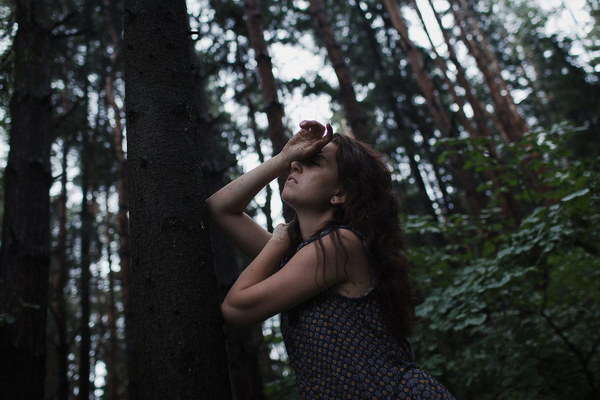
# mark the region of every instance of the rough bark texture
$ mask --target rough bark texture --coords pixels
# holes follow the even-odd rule
[[[316,23],[318,35],[322,38],[328,54],[328,56],[338,79],[339,85],[340,95],[345,114],[353,133],[355,137],[368,142],[372,140],[371,134],[368,129],[367,120],[356,98],[356,95],[353,87],[351,73],[345,61],[340,47],[335,38],[334,31],[322,0],[309,0],[310,8]]]
[[[185,1],[129,0],[125,2],[125,44],[126,112],[128,124],[128,165],[130,189],[130,226],[132,273],[132,303],[135,314],[134,327],[136,348],[145,350],[136,352],[136,379],[141,399],[231,399],[222,324],[206,219],[204,181],[202,176],[199,143],[198,117],[194,106],[188,22]]]
[[[51,182],[50,165],[50,121],[51,115],[50,90],[50,40],[47,25],[43,19],[48,13],[46,2],[28,0],[16,1],[16,21],[19,27],[14,42],[14,91],[10,105],[11,124],[9,141],[10,149],[4,177],[4,217],[2,229],[2,248],[0,252],[0,398],[13,400],[24,399],[44,399],[44,387],[46,350],[45,342],[48,281],[50,260],[49,247],[49,187]]]

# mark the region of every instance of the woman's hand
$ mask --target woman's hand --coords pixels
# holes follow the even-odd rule
[[[274,230],[271,237],[270,241],[277,244],[278,246],[282,246],[285,250],[288,248],[290,240],[288,229],[289,224],[278,224]]]
[[[333,136],[333,129],[329,123],[324,126],[317,121],[305,121],[300,122],[300,131],[295,134],[287,143],[283,148],[282,153],[290,163],[293,161],[303,160],[315,154],[323,147],[330,142]]]

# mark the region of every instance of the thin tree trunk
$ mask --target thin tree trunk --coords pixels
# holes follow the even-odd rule
[[[431,47],[431,50],[434,54],[434,60],[442,73],[443,79],[454,101],[458,107],[457,113],[461,123],[471,137],[477,137],[478,135],[472,123],[466,116],[464,112],[465,103],[462,97],[460,97],[457,93],[454,82],[450,79],[448,66],[444,58],[441,57],[437,51],[421,12],[415,0],[410,0],[410,4],[417,13],[422,26],[425,32]]]
[[[109,123],[111,124],[117,176],[118,212],[117,216],[118,252],[120,263],[120,276],[121,298],[123,304],[125,319],[125,330],[127,383],[127,388],[129,400],[139,400],[139,394],[135,379],[129,378],[135,375],[134,369],[136,365],[135,358],[136,348],[131,327],[133,323],[134,316],[129,291],[131,283],[131,268],[129,244],[129,220],[128,215],[129,207],[127,161],[123,146],[123,130],[122,121],[123,113],[116,100],[118,92],[115,85],[118,69],[119,71],[122,51],[122,43],[120,35],[119,24],[115,23],[114,18],[118,10],[114,1],[103,0],[107,30],[111,41],[112,51],[110,58],[110,67],[105,86],[106,101],[113,112],[114,118]]]
[[[383,0],[385,6],[392,21],[393,26],[397,29],[400,34],[400,45],[407,56],[418,84],[423,94],[434,121],[435,125],[443,137],[452,137],[453,133],[451,123],[445,111],[442,103],[433,81],[425,68],[425,64],[422,55],[408,36],[408,30],[399,11],[398,5],[395,0]],[[453,167],[453,171],[465,192],[465,197],[468,202],[471,213],[478,214],[485,205],[485,200],[481,194],[477,192],[474,174],[470,171],[465,170],[462,166],[463,162],[451,151],[450,160]]]
[[[250,128],[253,134],[256,152],[260,163],[265,162],[265,156],[262,150],[261,143],[261,137],[256,119],[257,108],[254,103],[250,95],[250,90],[253,86],[250,78],[250,74],[245,65],[241,51],[241,47],[239,43],[236,43],[238,51],[236,53],[236,63],[242,75],[242,79],[244,83],[243,100],[244,103],[248,109],[247,117],[250,122]],[[271,209],[272,191],[270,185],[266,185],[266,197],[264,206],[260,207],[266,219],[266,226],[268,231],[272,232],[274,227]]]
[[[366,117],[356,97],[350,71],[345,61],[340,46],[336,41],[334,31],[322,0],[309,0],[311,12],[315,18],[318,35],[323,41],[326,48],[329,59],[334,69],[338,80],[341,100],[346,117],[352,130],[353,135],[357,138],[370,143],[373,139],[369,131]]]
[[[269,136],[273,145],[273,155],[279,153],[283,148],[287,141],[283,124],[283,117],[284,113],[283,106],[279,100],[277,92],[277,84],[272,70],[273,68],[267,45],[264,38],[262,19],[259,0],[244,0],[246,20],[250,42],[254,50],[259,72],[261,85],[269,124]]]
[[[14,64],[14,90],[10,104],[11,127],[9,141],[10,149],[4,176],[4,207],[0,263],[0,398],[13,400],[26,399],[44,399],[46,351],[46,318],[48,299],[50,256],[50,210],[49,189],[51,182],[50,155],[51,83],[50,29],[43,23],[51,12],[46,2],[29,0],[17,0],[15,9],[18,28],[13,44]]]
[[[145,400],[231,399],[218,290],[212,260],[206,211],[204,201],[206,195],[200,153],[199,118],[195,108],[190,52],[190,32],[185,1],[125,0],[125,41],[127,50],[125,60],[126,106],[128,121],[128,163],[130,183],[130,223],[132,267],[132,298],[135,315],[134,328],[136,349],[145,349],[136,353],[136,376],[140,397]]]
[[[91,342],[90,319],[90,287],[91,273],[90,269],[91,263],[90,248],[93,225],[92,216],[90,212],[91,204],[88,199],[90,184],[89,176],[90,170],[90,162],[87,158],[89,148],[88,143],[88,139],[84,137],[82,145],[81,156],[81,184],[82,196],[80,218],[81,222],[80,241],[80,280],[79,291],[81,306],[80,324],[79,333],[81,338],[79,352],[79,363],[78,400],[88,400],[90,395],[90,360]]]
[[[278,154],[283,148],[287,141],[283,124],[283,117],[284,113],[283,106],[279,100],[277,92],[277,83],[272,70],[273,68],[267,45],[264,38],[264,30],[263,26],[259,0],[244,0],[245,8],[246,21],[250,42],[255,54],[266,111],[269,124],[268,134],[273,146],[273,155]],[[284,202],[283,207],[284,220],[289,221],[292,217],[292,209]],[[278,178],[279,191],[282,191],[285,184],[285,175]]]
[[[228,360],[234,397],[238,400],[265,400],[264,388],[258,361],[258,352],[262,339],[262,324],[254,324],[253,326],[241,329],[229,327],[225,327]],[[209,113],[209,101],[206,95],[204,78],[199,72],[201,68],[195,68],[195,103],[202,127],[201,143],[205,150],[202,155],[205,175],[207,180],[207,188],[209,193],[214,193],[225,185],[225,169],[219,166],[222,161],[219,156],[217,138],[219,137],[214,131]],[[215,229],[211,227],[211,239],[214,256],[214,263],[219,286],[223,291],[223,298],[238,276],[238,261],[232,244],[224,238],[222,234]],[[238,66],[245,70],[238,51]],[[198,56],[193,54],[194,59]]]
[[[407,127],[406,119],[401,113],[396,94],[392,88],[385,91],[385,97],[389,108],[393,113],[396,126],[401,137],[401,142],[406,152],[409,162],[411,172],[419,189],[419,196],[427,211],[435,219],[436,215],[432,201],[428,196],[425,183],[419,169],[416,158],[417,152],[416,145],[412,137],[408,132],[410,131]],[[373,60],[376,70],[381,77],[388,76],[388,73],[384,67],[380,50],[380,46],[376,38],[375,33],[364,11],[358,0],[354,2],[354,7],[361,16],[361,24],[369,41],[370,47],[373,53]],[[398,81],[400,76],[395,68],[392,73],[394,81]],[[405,132],[408,134],[401,134]]]
[[[483,32],[480,28],[477,22],[470,13],[468,6],[460,0],[459,1],[453,0],[450,7],[455,18],[456,24],[460,27],[461,37],[467,46],[471,54],[475,59],[479,68],[483,75],[487,84],[498,115],[498,120],[503,126],[501,133],[505,141],[510,142],[519,141],[528,130],[528,126],[518,111],[506,82],[502,77],[498,61],[491,51],[490,46]],[[481,47],[477,46],[476,40],[481,43]]]
[[[114,240],[113,229],[112,215],[109,210],[110,192],[107,187],[105,195],[105,202],[106,212],[104,224],[105,232],[105,246],[108,271],[107,275],[108,281],[108,298],[105,302],[107,307],[107,324],[109,339],[106,360],[106,399],[111,400],[119,400],[119,381],[118,366],[119,362],[118,349],[118,333],[116,324],[117,316],[115,293],[115,279],[112,264],[112,252],[111,247]]]
[[[69,271],[69,266],[67,254],[67,218],[66,214],[67,192],[67,167],[68,169],[67,157],[70,147],[67,140],[63,138],[62,156],[61,167],[62,165],[61,184],[61,191],[57,203],[57,216],[58,228],[57,245],[55,249],[57,269],[51,281],[53,296],[53,301],[51,305],[52,315],[54,316],[57,332],[56,356],[57,360],[56,370],[54,374],[56,382],[56,395],[58,400],[68,400],[70,391],[69,389],[68,368],[69,341],[67,335],[68,330],[67,325],[67,308],[65,298],[64,290],[68,281]]]
[[[435,8],[432,0],[428,0],[431,8],[444,38],[448,52],[448,56],[455,66],[457,73],[457,79],[459,83],[463,88],[467,99],[473,111],[475,121],[477,125],[477,129],[481,136],[491,137],[488,127],[488,120],[493,122],[498,131],[504,136],[507,135],[502,133],[504,128],[493,114],[487,112],[481,101],[476,94],[466,75],[466,73],[462,65],[459,61],[448,31],[443,25],[441,17]]]

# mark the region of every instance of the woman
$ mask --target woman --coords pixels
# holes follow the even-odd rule
[[[221,307],[226,324],[245,325],[282,313],[282,333],[302,398],[309,399],[452,399],[451,393],[414,363],[407,338],[411,331],[413,310],[406,261],[403,257],[396,200],[392,193],[391,177],[379,154],[368,146],[348,137],[333,134],[331,125],[324,126],[315,121],[302,121],[299,132],[290,139],[281,153],[230,183],[207,200],[211,217],[239,248],[253,259],[231,288]],[[244,213],[246,206],[265,185],[289,171],[281,197],[295,212],[295,218],[288,224],[279,224],[271,235]]]

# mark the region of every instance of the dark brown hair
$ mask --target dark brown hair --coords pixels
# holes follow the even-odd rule
[[[338,170],[338,179],[346,195],[345,203],[335,208],[333,220],[322,228],[321,232],[340,226],[348,226],[360,232],[364,237],[365,248],[375,279],[373,294],[378,302],[387,325],[393,335],[399,338],[406,338],[412,333],[414,308],[408,271],[409,265],[404,254],[404,243],[400,226],[398,201],[392,190],[392,182],[391,175],[384,162],[383,156],[367,144],[347,136],[335,134],[332,140],[337,146],[336,158]],[[302,240],[296,218],[290,224],[291,244],[293,250]],[[338,237],[334,242],[342,244]]]

